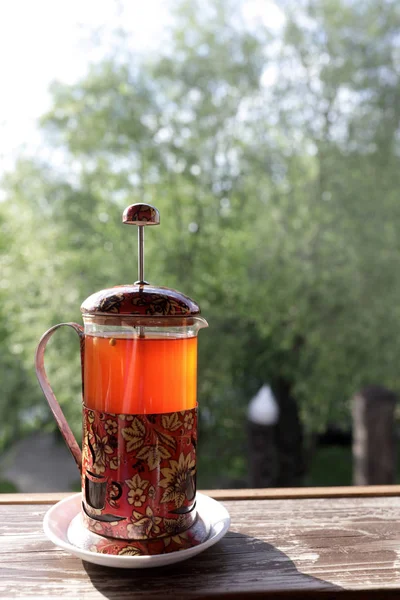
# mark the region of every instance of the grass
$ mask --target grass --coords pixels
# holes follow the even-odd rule
[[[0,480],[0,493],[15,493],[19,492],[17,486],[10,481],[6,480]]]

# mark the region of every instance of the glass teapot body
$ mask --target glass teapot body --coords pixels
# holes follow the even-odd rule
[[[138,283],[133,285],[119,286],[98,292],[86,299],[81,308],[84,322],[85,348],[83,359],[83,393],[85,406],[93,409],[126,414],[157,414],[195,408],[197,383],[197,332],[208,324],[200,315],[200,309],[194,301],[175,290]]]
[[[83,357],[83,403],[88,408],[101,411],[128,414],[155,414],[179,411],[195,408],[197,401],[197,334],[199,329],[205,326],[203,318],[197,317],[183,319],[178,317],[156,318],[124,316],[89,316],[84,316],[85,351]]]

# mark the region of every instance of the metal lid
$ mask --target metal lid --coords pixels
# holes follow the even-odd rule
[[[139,276],[138,281],[131,285],[120,285],[94,293],[85,300],[81,306],[81,312],[85,315],[116,315],[152,317],[192,317],[200,314],[200,308],[193,300],[176,290],[164,287],[156,287],[149,284],[144,280],[144,225],[158,225],[161,220],[157,209],[147,204],[135,204],[126,208],[123,214],[123,222],[127,224],[133,224],[138,226],[138,266]]]
[[[200,307],[188,297],[177,291],[169,288],[152,286],[148,284],[134,284],[132,285],[123,285],[99,291],[86,299],[81,306],[82,314],[105,315],[124,315],[158,317],[162,316],[178,316],[182,317],[200,315]]]

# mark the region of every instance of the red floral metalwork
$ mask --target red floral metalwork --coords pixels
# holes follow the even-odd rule
[[[142,541],[114,539],[94,536],[93,542],[90,547],[90,551],[105,554],[134,556],[157,555],[178,551],[193,547],[207,540],[208,532],[203,523],[195,523],[190,529],[181,533],[171,534],[165,537],[149,541],[140,540]]]
[[[97,412],[84,407],[83,447],[82,458],[83,519],[85,526],[93,532],[106,537],[128,540],[152,540],[162,538],[180,536],[195,523],[197,409],[172,413],[148,415],[127,415]],[[181,538],[178,543],[183,545],[186,538]]]

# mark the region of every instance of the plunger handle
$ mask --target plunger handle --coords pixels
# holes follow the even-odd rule
[[[122,221],[126,224],[138,226],[138,281],[135,283],[142,284],[148,283],[144,279],[144,226],[160,224],[160,215],[158,210],[154,207],[148,204],[140,203],[139,203],[128,206],[124,211]]]

